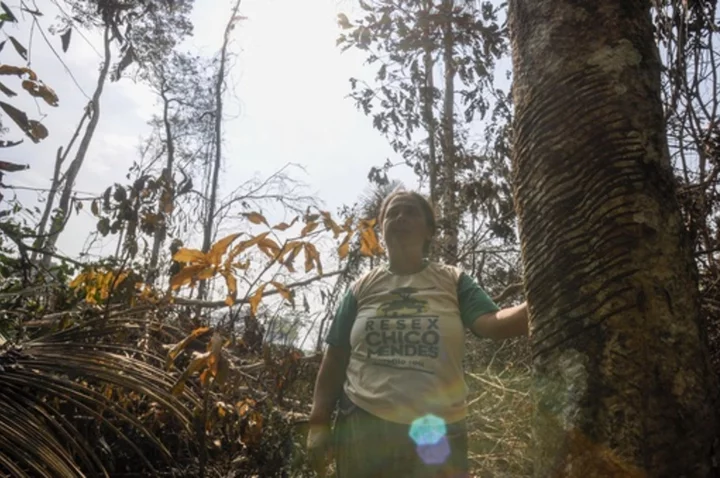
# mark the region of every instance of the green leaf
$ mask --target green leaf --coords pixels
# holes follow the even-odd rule
[[[61,39],[63,52],[67,52],[71,38],[72,28],[68,28],[60,37]]]
[[[10,105],[1,101],[0,102],[0,107],[26,134],[33,142],[37,143],[48,135],[47,129],[40,123],[34,120],[30,120],[25,113]]]
[[[13,172],[24,170],[29,168],[29,166],[0,160],[0,171]]]
[[[107,236],[109,234],[110,230],[109,222],[108,218],[102,218],[97,224],[97,229],[103,236]]]
[[[17,96],[17,93],[7,87],[2,83],[0,81],[0,91],[6,95],[10,97]]]
[[[23,59],[27,61],[28,59],[27,53],[27,49],[21,44],[12,36],[10,36],[9,39],[13,45],[16,51]]]
[[[2,8],[3,12],[3,13],[0,17],[3,21],[17,22],[17,18],[14,15],[10,9],[4,2],[0,2],[0,8]]]

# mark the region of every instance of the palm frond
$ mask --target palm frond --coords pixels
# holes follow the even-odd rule
[[[103,386],[142,396],[147,402],[155,402],[172,416],[182,432],[193,433],[192,408],[199,406],[198,398],[190,390],[178,398],[172,395],[171,389],[175,379],[162,369],[164,358],[150,349],[141,349],[115,340],[119,332],[145,332],[150,328],[156,333],[178,334],[167,328],[145,323],[142,319],[117,319],[95,320],[29,341],[21,345],[5,344],[0,350],[0,442],[0,470],[19,477],[108,476],[107,463],[99,456],[97,439],[107,432],[127,445],[124,449],[133,451],[148,473],[156,473],[157,456],[146,456],[150,446],[166,464],[173,464],[173,454],[138,416],[137,410],[126,410],[122,404],[101,392]],[[138,436],[142,438],[142,446],[138,446]],[[85,429],[79,426],[84,417]]]

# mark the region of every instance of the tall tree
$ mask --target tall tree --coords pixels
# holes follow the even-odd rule
[[[535,423],[535,476],[711,476],[713,445],[717,423],[715,404],[717,389],[709,364],[699,314],[696,272],[678,206],[665,132],[660,90],[660,65],[648,3],[620,1],[514,0],[509,4],[514,72],[515,131],[513,161],[515,191],[530,312],[536,406]]]
[[[101,98],[108,79],[118,81],[122,76],[124,71],[134,62],[144,65],[152,65],[163,61],[178,42],[191,32],[191,26],[187,20],[193,0],[180,0],[172,6],[159,4],[155,2],[127,5],[115,2],[94,2],[86,0],[66,0],[74,16],[61,18],[66,32],[62,36],[64,50],[69,48],[72,30],[97,29],[103,32],[103,61],[95,90],[80,120],[78,131],[71,139],[64,152],[58,152],[53,180],[44,212],[39,224],[39,238],[34,248],[47,250],[42,259],[44,265],[48,267],[53,249],[69,218],[75,182],[84,163],[100,119]],[[87,125],[80,136],[80,142],[72,160],[64,173],[60,174],[62,164],[66,159],[86,119]],[[116,43],[119,49],[119,60],[111,70],[114,55],[112,45]],[[58,206],[55,210],[54,198],[60,192]]]
[[[223,138],[222,134],[223,114],[223,96],[225,89],[227,70],[228,48],[231,34],[239,19],[237,14],[242,0],[236,0],[229,19],[225,27],[214,91],[215,96],[214,125],[214,157],[210,169],[211,173],[208,192],[207,213],[204,224],[202,252],[207,252],[211,247],[216,217],[218,187],[220,170],[222,166],[222,146]],[[206,281],[201,281],[198,290],[198,294],[201,299],[205,297]]]
[[[496,92],[493,88],[494,63],[506,50],[505,32],[499,24],[497,7],[490,2],[455,2],[448,0],[415,2],[404,0],[374,0],[359,2],[365,16],[352,22],[344,15],[339,15],[339,23],[344,32],[337,41],[344,49],[355,48],[367,52],[367,63],[378,65],[374,84],[351,78],[352,94],[358,107],[373,119],[373,126],[387,137],[395,151],[422,181],[427,181],[430,197],[438,212],[440,236],[433,253],[448,263],[456,263],[475,253],[474,246],[466,248],[461,238],[472,239],[478,231],[468,231],[469,211],[488,213],[500,202],[511,213],[509,191],[504,195],[495,182],[484,181],[481,175],[473,173],[486,168],[490,162],[482,148],[470,140],[470,123],[480,126]],[[387,173],[395,165],[388,161],[384,166],[372,168],[369,178],[378,183],[388,182]],[[503,222],[513,219],[493,217],[494,221]],[[463,107],[462,115],[458,115],[458,99]]]
[[[212,78],[203,71],[212,71],[201,58],[182,53],[172,53],[168,59],[149,68],[146,80],[159,98],[161,113],[151,121],[154,133],[148,140],[148,144],[158,157],[164,157],[158,180],[163,192],[158,196],[157,208],[153,216],[156,221],[153,231],[152,246],[149,259],[147,280],[150,284],[157,278],[160,259],[160,252],[171,227],[172,217],[179,197],[193,190],[193,177],[203,169],[199,166],[204,156],[198,152],[203,151],[210,140],[210,133],[214,131],[212,113],[215,101],[210,93]]]

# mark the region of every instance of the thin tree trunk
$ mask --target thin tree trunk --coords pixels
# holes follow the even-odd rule
[[[442,211],[441,222],[443,226],[443,261],[449,264],[456,264],[458,255],[458,240],[459,216],[456,198],[457,189],[456,176],[456,158],[454,128],[454,84],[456,72],[453,57],[454,48],[453,27],[453,0],[442,0],[443,26],[444,97],[442,124],[442,139],[441,143],[443,160],[443,178]]]
[[[208,211],[205,224],[202,251],[206,252],[210,250],[213,234],[217,197],[218,185],[222,159],[222,153],[223,89],[226,73],[227,50],[232,30],[237,21],[237,14],[242,0],[236,0],[229,20],[226,25],[221,52],[220,62],[215,89],[215,98],[216,102],[215,115],[215,153]],[[201,281],[198,288],[198,296],[201,300],[205,297],[206,291],[206,281]]]
[[[64,150],[62,147],[58,148],[50,190],[46,202],[44,211],[38,226],[37,238],[33,245],[34,249],[31,259],[34,263],[37,259],[39,251],[43,249],[45,241],[45,233],[53,208],[56,196],[66,177],[61,175],[62,166],[73,146],[82,129],[86,119],[89,117],[89,109],[86,108],[70,141]]]
[[[423,120],[427,132],[428,142],[428,152],[427,165],[429,180],[429,191],[430,201],[437,215],[440,211],[438,201],[438,177],[436,136],[437,134],[437,123],[433,109],[434,101],[434,75],[433,42],[430,17],[434,6],[433,0],[425,0],[423,5],[425,17],[426,17],[423,32],[423,40],[424,87],[421,94]],[[431,251],[432,256],[435,252]]]
[[[167,94],[165,82],[163,77],[161,88],[161,96],[163,103],[163,122],[166,139],[167,159],[165,168],[162,173],[162,177],[163,181],[162,186],[166,194],[161,194],[158,200],[158,205],[157,214],[160,219],[158,226],[153,238],[153,245],[149,265],[148,283],[152,285],[158,276],[158,266],[160,249],[167,236],[167,225],[170,219],[170,214],[166,212],[167,201],[174,202],[173,174],[175,150],[174,140],[169,115],[169,101]]]
[[[531,322],[535,408],[534,424],[536,477],[706,477],[711,476],[717,421],[717,387],[709,363],[698,303],[697,276],[676,199],[663,118],[660,91],[660,63],[654,42],[648,2],[617,0],[512,0],[509,7],[514,69],[515,132],[513,154],[514,185]]]
[[[87,128],[84,133],[76,154],[65,174],[64,187],[59,202],[58,211],[53,218],[48,238],[44,245],[45,249],[52,252],[58,239],[59,234],[63,231],[67,218],[70,213],[71,197],[75,181],[83,163],[100,118],[100,100],[108,74],[111,62],[110,35],[110,27],[106,26],[103,34],[104,62],[98,80],[97,85],[89,106],[90,112],[90,118]],[[52,256],[45,254],[42,261],[44,266],[48,268]]]

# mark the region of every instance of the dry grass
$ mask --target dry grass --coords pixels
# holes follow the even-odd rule
[[[469,456],[473,475],[478,478],[531,477],[531,462],[529,452],[531,441],[530,423],[532,408],[529,390],[531,381],[530,357],[527,339],[510,340],[502,342],[481,341],[469,338],[466,365],[466,380],[470,390],[469,399],[470,409],[468,423],[470,446]]]

